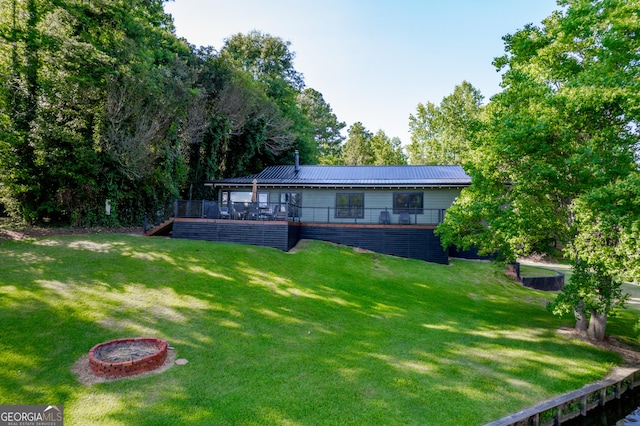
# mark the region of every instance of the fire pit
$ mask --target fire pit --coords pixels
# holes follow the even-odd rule
[[[153,370],[162,366],[166,359],[167,355],[168,346],[167,342],[161,339],[153,338],[124,338],[109,341],[94,346],[89,352],[89,364],[91,369],[96,375],[107,378],[116,378],[135,375]]]

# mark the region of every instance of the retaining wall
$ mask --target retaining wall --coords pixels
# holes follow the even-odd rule
[[[522,277],[520,273],[520,263],[518,262],[511,265],[518,279],[524,286],[535,289],[545,291],[561,291],[564,287],[565,274],[557,271],[550,271],[548,272],[557,274],[552,276],[528,277]]]

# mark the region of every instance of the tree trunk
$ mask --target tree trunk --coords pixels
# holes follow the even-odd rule
[[[589,323],[588,336],[592,339],[599,341],[604,340],[605,332],[607,321],[607,317],[606,313],[599,313],[592,309]]]
[[[578,307],[575,309],[574,314],[576,321],[575,329],[581,334],[586,334],[588,327],[587,319],[581,302]]]

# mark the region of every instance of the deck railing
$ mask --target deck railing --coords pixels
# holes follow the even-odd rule
[[[172,217],[176,217],[175,208],[176,203],[171,203],[171,202],[157,208],[153,213],[146,214],[143,219],[143,228],[145,233],[150,230],[161,225],[165,221]]]
[[[445,209],[425,209],[427,208],[395,210],[391,207],[377,208],[351,208],[351,209],[331,207],[303,207],[301,210],[301,222],[318,223],[357,224],[413,224],[436,225],[444,221]]]
[[[257,203],[234,203],[232,207],[222,208],[213,200],[175,200],[173,216],[177,218],[199,218],[222,219],[251,220],[283,220],[310,223],[349,224],[406,224],[436,225],[444,221],[445,209],[425,209],[427,208],[395,210],[391,207],[373,208],[304,207],[292,204],[277,204],[261,205]]]

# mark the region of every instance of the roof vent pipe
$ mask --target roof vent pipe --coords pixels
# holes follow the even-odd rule
[[[295,171],[296,173],[299,172],[299,152],[300,151],[296,150],[294,152],[294,161]]]

